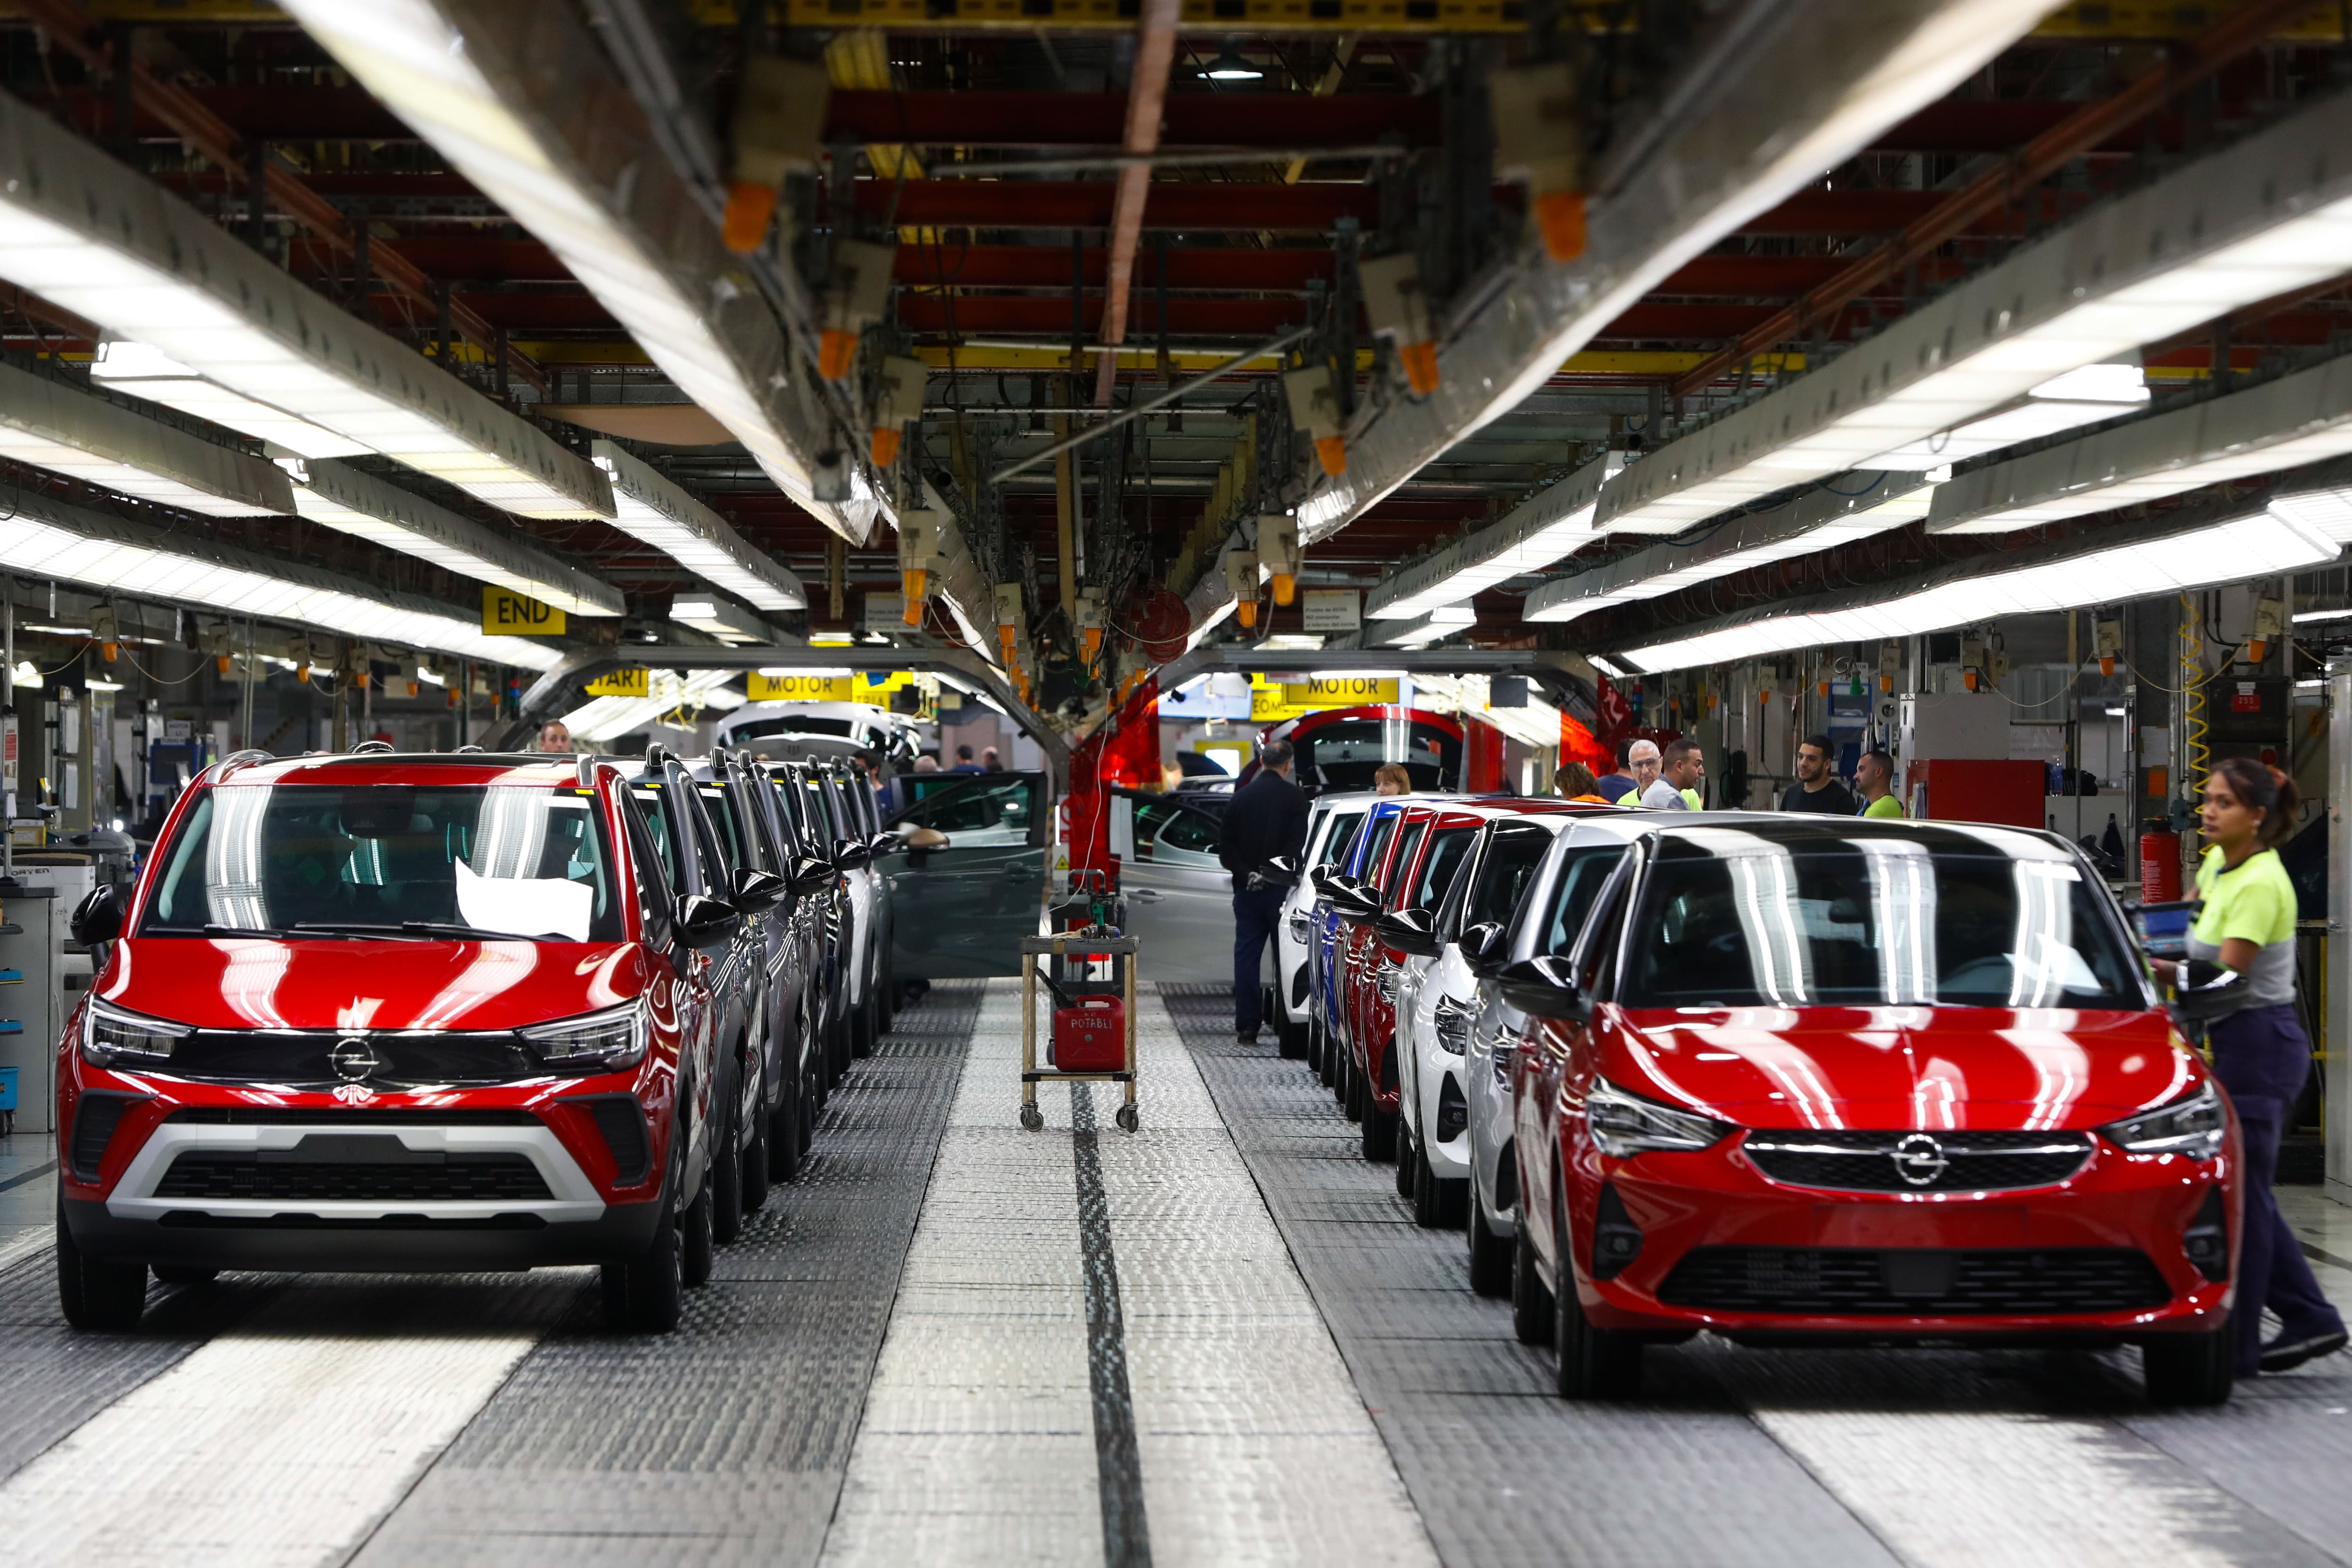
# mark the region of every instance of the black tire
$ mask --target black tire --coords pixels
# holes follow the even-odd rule
[[[1360,1092],[1363,1104],[1361,1119],[1362,1133],[1360,1142],[1363,1158],[1375,1163],[1393,1160],[1397,1156],[1400,1113],[1380,1110],[1368,1080]]]
[[[796,1041],[790,1055],[782,1099],[769,1117],[768,1132],[763,1142],[768,1174],[772,1182],[790,1182],[798,1175],[801,1164],[800,1124],[803,1094],[803,1069]]]
[[[168,1286],[193,1287],[208,1286],[215,1281],[219,1271],[215,1268],[181,1265],[153,1266],[152,1273],[156,1282]]]
[[[1466,1189],[1466,1183],[1439,1180],[1430,1164],[1425,1149],[1416,1141],[1412,1150],[1409,1192],[1413,1203],[1415,1224],[1423,1228],[1434,1229],[1460,1222],[1458,1189]],[[1401,1173],[1404,1163],[1404,1154],[1400,1151]]]
[[[1541,1283],[1523,1214],[1513,1241],[1510,1293],[1514,1335],[1521,1344],[1539,1347],[1549,1342],[1556,1329],[1553,1294]]]
[[[763,1092],[756,1101],[749,1136],[741,1152],[740,1164],[743,1210],[747,1215],[758,1213],[764,1207],[771,1191],[769,1141],[770,1120],[765,1108],[765,1098]]]
[[[1350,1122],[1361,1122],[1364,1118],[1366,1099],[1364,1076],[1352,1057],[1349,1056],[1343,1060],[1342,1070],[1344,1077],[1340,1098],[1345,1115]]]
[[[667,1333],[676,1330],[682,1312],[684,1282],[682,1250],[676,1200],[683,1156],[672,1160],[652,1238],[646,1251],[635,1258],[604,1264],[602,1273],[603,1298],[608,1326],[619,1332]]]
[[[148,1273],[145,1265],[96,1261],[82,1256],[66,1223],[61,1194],[58,1202],[56,1251],[60,1308],[68,1324],[79,1331],[133,1332],[138,1327],[144,1310]]]
[[[743,1187],[743,1141],[735,1093],[730,1087],[719,1110],[724,1128],[712,1152],[704,1191],[711,1238],[717,1245],[731,1245],[740,1237],[745,1209]]]
[[[712,1183],[707,1176],[701,1189],[684,1213],[679,1225],[682,1281],[688,1288],[699,1288],[709,1282],[716,1262],[712,1220]]]
[[[1555,1342],[1557,1348],[1556,1385],[1561,1398],[1577,1401],[1632,1399],[1640,1395],[1643,1371],[1643,1344],[1634,1334],[1594,1328],[1582,1311],[1571,1280],[1563,1278],[1564,1288],[1556,1294]]]
[[[2159,1406],[2210,1407],[2228,1403],[2234,1384],[2235,1332],[2227,1320],[2221,1328],[2204,1333],[2163,1335],[2142,1342],[2143,1381],[2149,1402]]]
[[[898,990],[894,965],[887,963],[883,965],[878,991],[880,1032],[887,1036],[894,1026],[898,998]]]
[[[1337,1089],[1345,1050],[1328,1021],[1318,1026],[1319,1040],[1318,1049],[1319,1055],[1318,1071],[1321,1081],[1327,1089]]]
[[[1396,1171],[1394,1183],[1397,1194],[1402,1198],[1411,1199],[1412,1194],[1416,1144],[1410,1124],[1399,1119],[1393,1136]]]
[[[853,1058],[862,1058],[871,1055],[875,1044],[874,1031],[875,1000],[869,986],[866,998],[852,1010],[849,1020],[850,1055]]]
[[[1324,1032],[1310,1009],[1305,1026],[1307,1045],[1305,1061],[1310,1075],[1318,1078],[1323,1076],[1325,1066]]]
[[[1486,1223],[1483,1208],[1474,1196],[1469,1205],[1466,1227],[1470,1285],[1476,1295],[1498,1299],[1510,1295],[1512,1276],[1512,1244],[1494,1233]]]
[[[1284,1059],[1302,1059],[1307,1055],[1307,1026],[1303,1022],[1293,1021],[1286,1012],[1278,1011],[1275,1015],[1278,1053]]]

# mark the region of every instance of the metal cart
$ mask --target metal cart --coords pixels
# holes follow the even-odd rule
[[[1135,963],[1139,951],[1139,940],[1130,936],[1097,936],[1071,932],[1021,940],[1023,1015],[1021,1125],[1033,1131],[1043,1128],[1043,1117],[1035,1100],[1038,1082],[1115,1081],[1125,1085],[1124,1101],[1115,1116],[1118,1126],[1130,1132],[1138,1129]],[[1052,963],[1058,973],[1048,978],[1050,987],[1073,994],[1119,995],[1124,1010],[1124,1066],[1117,1070],[1067,1071],[1040,1066],[1037,1044],[1037,990],[1040,959]],[[1107,979],[1081,977],[1098,959],[1108,963],[1112,972]]]

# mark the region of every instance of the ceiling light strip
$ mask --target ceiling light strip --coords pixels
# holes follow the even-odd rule
[[[1365,616],[1376,620],[1417,618],[1434,609],[1457,603],[1524,573],[1540,570],[1568,556],[1593,537],[1591,521],[1602,484],[1622,468],[1623,455],[1612,451],[1526,500],[1498,521],[1466,537],[1381,583],[1366,599]]]
[[[572,614],[604,617],[625,614],[625,599],[619,589],[534,548],[341,462],[321,461],[291,466],[301,477],[294,490],[295,506],[304,519],[426,561],[457,574],[510,589]]]
[[[805,356],[795,359],[773,313],[723,245],[716,225],[668,162],[600,42],[565,6],[466,0],[289,0],[284,8],[390,109],[410,123],[482,192],[551,250],[684,393],[730,432],[783,491],[837,533],[862,544],[885,507],[852,464],[845,500],[821,502],[814,492],[815,453],[835,445]]]
[[[260,554],[183,537],[28,494],[18,497],[15,514],[0,522],[0,569],[79,584],[137,597],[245,616],[357,638],[459,654],[505,665],[544,671],[562,660],[558,648],[520,638],[489,635],[451,605],[374,587],[299,564],[272,562]]]
[[[107,343],[92,373],[121,392],[149,397],[313,458],[380,452],[521,516],[607,517],[610,495],[594,469],[538,430],[390,337],[325,300],[152,181],[116,162],[19,100],[0,93],[0,277],[97,323],[129,344]]]
[[[1873,467],[1873,458],[1997,408],[2056,377],[2210,321],[2240,306],[2339,275],[2352,248],[2352,163],[2339,151],[2352,137],[2352,93],[2337,92],[2300,108],[2278,124],[2084,214],[1786,387],[1643,457],[1604,491],[1595,522],[1601,531],[1672,533],[1767,494],[1846,470]]]
[[[705,581],[733,593],[762,611],[779,612],[806,609],[806,591],[795,574],[746,542],[723,517],[614,442],[599,438],[591,445],[593,461],[611,478],[617,512],[613,525],[667,555]]]
[[[2336,560],[2339,545],[2296,521],[2259,513],[2153,539],[2144,538],[2009,571],[1962,576],[1864,605],[1768,616],[1723,628],[1628,648],[1620,658],[1645,673],[1727,663],[1800,649],[1912,637],[2010,616],[2107,605],[2305,569]]]
[[[196,436],[74,387],[60,380],[0,363],[0,455],[117,493],[215,517],[290,513],[295,503],[285,475],[268,460]]]

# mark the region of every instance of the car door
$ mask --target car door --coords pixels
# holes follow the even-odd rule
[[[674,761],[649,770],[633,784],[630,799],[645,816],[676,897],[713,896],[714,867],[706,856],[692,822],[696,785]],[[719,1000],[716,988],[718,963],[709,951],[687,950],[680,956],[684,981],[678,1012],[681,1058],[690,1075],[692,1099],[688,1167],[697,1184],[709,1152],[708,1131],[714,1088]]]
[[[1133,809],[1132,856],[1122,863],[1121,886],[1128,906],[1128,931],[1143,942],[1138,972],[1162,980],[1230,983],[1234,973],[1233,878],[1218,859],[1223,826],[1221,816],[1170,795],[1126,795]]]
[[[1019,973],[1018,941],[1037,933],[1045,892],[1049,796],[1046,776],[1040,772],[1007,772],[958,776],[893,816],[894,828],[929,828],[948,840],[943,847],[919,847],[906,842],[880,858],[892,885],[896,912],[892,958],[900,977],[931,979],[1010,975]]]

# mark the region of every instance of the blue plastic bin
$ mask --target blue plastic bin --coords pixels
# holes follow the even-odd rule
[[[0,1068],[0,1111],[15,1111],[18,1107],[18,1077],[20,1069],[13,1067]]]

